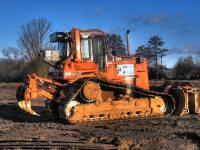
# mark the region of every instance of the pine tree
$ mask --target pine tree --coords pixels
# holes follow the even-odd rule
[[[125,47],[122,40],[121,36],[116,34],[107,34],[106,38],[108,47],[111,53],[115,55],[125,55]]]

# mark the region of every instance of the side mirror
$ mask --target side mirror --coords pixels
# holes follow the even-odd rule
[[[46,62],[53,63],[57,62],[61,60],[59,51],[57,50],[44,50],[43,53],[44,61]]]

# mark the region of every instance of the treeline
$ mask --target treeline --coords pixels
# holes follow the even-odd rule
[[[136,56],[143,57],[147,58],[149,64],[148,67],[149,78],[155,80],[167,79],[182,80],[200,79],[200,56],[193,57],[191,56],[180,57],[172,68],[167,68],[164,64],[163,66],[163,61],[164,57],[168,55],[169,50],[168,49],[164,47],[164,43],[163,39],[159,36],[158,35],[154,35],[148,40],[147,44],[139,46],[136,51]]]
[[[174,68],[168,68],[164,65],[162,65],[158,64],[158,80],[164,79],[177,80],[199,80],[200,78],[200,64],[199,60],[200,60],[198,57],[193,57],[189,55],[188,56],[182,57],[179,58],[173,67]],[[149,67],[149,78],[153,80],[156,80],[156,67],[150,66]]]
[[[193,79],[200,79],[200,59],[198,57],[194,58],[191,56],[185,56],[187,57],[183,57],[179,58],[177,62],[173,68],[174,77],[172,78],[177,79],[188,79],[186,80]]]
[[[36,73],[40,75],[41,76],[46,76],[47,74],[47,70],[48,66],[41,60],[37,60],[33,59],[34,60],[21,59],[17,60],[15,59],[1,58],[0,61],[0,82],[19,82],[23,81],[27,74]]]
[[[36,73],[44,77],[47,73],[47,66],[42,60],[39,56],[40,52],[40,50],[51,49],[52,46],[50,45],[49,40],[49,35],[52,30],[52,26],[51,22],[44,18],[38,18],[40,19],[35,19],[22,26],[19,32],[19,35],[17,39],[17,47],[13,47],[3,48],[2,50],[3,58],[0,59],[0,81],[6,82],[10,82],[23,81],[27,73]]]

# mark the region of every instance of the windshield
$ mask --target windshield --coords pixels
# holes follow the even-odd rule
[[[83,53],[83,59],[90,59],[90,54],[89,43],[89,39],[85,39],[87,38],[81,40],[81,48],[83,52],[82,55]]]
[[[93,52],[93,56],[94,62],[98,64],[100,69],[105,69],[105,48],[103,40],[103,38],[99,38],[99,37],[97,38],[93,38],[92,42]]]
[[[61,58],[64,59],[68,57],[71,51],[71,49],[68,42],[66,43],[58,42],[58,49],[60,53]]]
[[[94,62],[98,65],[101,70],[105,70],[106,66],[105,68],[106,65],[105,60],[106,62],[105,51],[104,39],[101,37],[96,37],[92,39],[92,44],[93,54],[93,58]]]
[[[88,60],[92,60],[98,65],[100,69],[104,69],[105,67],[105,52],[104,39],[101,37],[91,37],[87,38],[82,38],[81,41],[81,46],[82,56],[83,60],[87,61]]]
[[[66,49],[66,43],[64,43],[58,42],[58,49],[60,53],[61,58],[62,57],[65,57],[66,53],[65,55],[66,51],[65,53]]]

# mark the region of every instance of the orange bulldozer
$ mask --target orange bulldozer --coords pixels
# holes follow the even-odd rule
[[[107,46],[105,33],[97,29],[87,30],[73,29],[69,32],[55,32],[50,35],[50,41],[58,43],[58,50],[47,50],[43,51],[44,61],[50,65],[51,67],[48,74],[48,79],[40,77],[35,74],[27,75],[24,86],[20,86],[17,90],[16,96],[20,108],[34,115],[40,115],[31,108],[31,101],[37,101],[37,98],[42,97],[48,98],[45,102],[47,108],[55,115],[66,120],[70,123],[79,123],[110,120],[118,120],[140,118],[159,116],[160,117],[175,114],[180,115],[190,113],[199,113],[199,89],[195,88],[190,85],[175,85],[169,84],[164,87],[162,91],[157,90],[153,91],[149,90],[148,69],[147,59],[130,55],[129,35],[127,31],[128,56],[120,56],[112,55]]]

